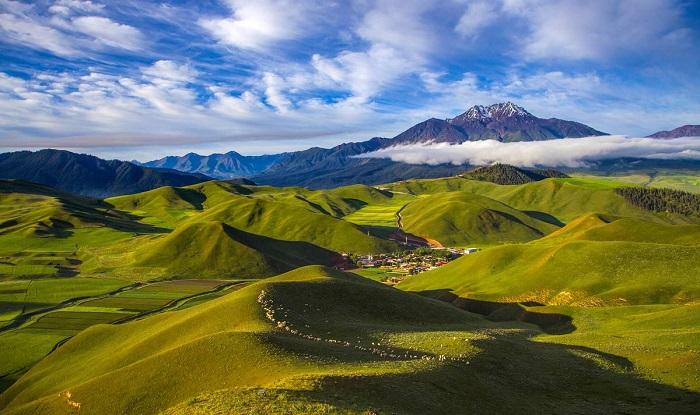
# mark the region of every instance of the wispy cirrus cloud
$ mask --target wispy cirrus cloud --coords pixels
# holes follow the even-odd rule
[[[92,51],[108,48],[138,50],[143,48],[144,38],[139,30],[127,24],[120,23],[99,14],[103,12],[104,5],[90,1],[68,0],[58,1],[48,8],[48,13],[41,13],[37,6],[10,0],[4,0],[0,5],[0,33],[4,34],[8,39],[30,47],[46,50],[60,56],[71,57],[84,56]]]

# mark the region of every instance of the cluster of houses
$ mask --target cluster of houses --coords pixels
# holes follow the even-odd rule
[[[473,254],[479,250],[478,248],[468,248],[464,249],[452,248],[424,248],[416,250],[372,255],[357,256],[355,259],[355,266],[362,268],[373,268],[387,272],[388,276],[386,283],[393,284],[400,282],[406,276],[418,274],[422,272],[435,269],[463,255]]]

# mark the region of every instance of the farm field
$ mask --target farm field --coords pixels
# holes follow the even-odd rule
[[[397,213],[410,202],[418,198],[409,194],[394,193],[394,196],[387,202],[376,204],[371,204],[357,210],[342,218],[349,222],[364,226],[393,228],[397,228]]]
[[[56,308],[32,316],[25,320],[25,315],[18,313],[4,321],[4,328],[0,327],[0,348],[7,351],[3,357],[0,369],[0,386],[4,388],[63,341],[96,324],[110,324],[128,321],[171,308],[175,309],[183,303],[196,300],[201,296],[218,294],[220,288],[241,283],[237,281],[205,280],[182,280],[158,282],[141,286],[135,285],[127,286],[124,281],[112,280],[68,278],[55,281],[43,280],[5,282],[0,285],[19,287],[24,282],[25,298],[29,299],[38,298],[43,302],[27,303],[18,302],[18,304],[34,304],[34,308],[26,308],[25,312],[35,312],[52,307]],[[56,305],[70,299],[74,300],[64,306]],[[118,288],[126,288],[113,294],[106,293]],[[14,288],[18,297],[20,288]],[[60,289],[71,286],[71,290]],[[8,326],[18,324],[15,329]]]

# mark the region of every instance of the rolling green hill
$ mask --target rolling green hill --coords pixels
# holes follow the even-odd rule
[[[403,229],[407,232],[439,241],[443,245],[489,244],[509,242],[522,242],[537,239],[559,227],[536,219],[493,199],[466,192],[444,192],[421,198],[408,204],[401,211]]]
[[[588,349],[531,341],[530,336],[536,333],[529,325],[494,323],[437,301],[411,295],[355,276],[319,267],[305,267],[252,285],[205,304],[117,326],[98,325],[85,330],[48,356],[0,396],[0,408],[7,414],[69,413],[79,407],[80,413],[168,413],[317,413],[340,414],[399,413],[531,412],[602,413],[618,410],[622,401],[627,410],[637,413],[669,412],[692,413],[698,395],[637,377],[624,362]]]
[[[302,265],[339,263],[336,252],[373,253],[398,249],[396,243],[369,235],[359,226],[341,219],[346,214],[377,201],[389,200],[393,194],[365,186],[354,186],[326,191],[312,191],[300,188],[277,189],[272,187],[247,185],[232,181],[212,181],[181,188],[168,186],[137,194],[115,197],[102,201],[73,195],[43,186],[21,181],[1,181],[0,186],[0,259],[0,277],[23,278],[80,274],[84,276],[117,277],[133,281],[155,278],[197,278],[234,275],[248,278],[273,275]]]
[[[523,211],[551,215],[563,222],[567,222],[587,213],[599,213],[620,216],[635,217],[668,223],[697,223],[696,219],[670,213],[655,213],[636,207],[615,191],[615,189],[630,185],[603,179],[583,178],[561,178],[547,179],[521,185],[499,185],[487,182],[471,180],[459,177],[437,179],[410,180],[387,185],[387,190],[403,192],[415,195],[433,194],[454,191],[462,191],[484,196],[504,203],[513,208]]]
[[[239,277],[252,278],[266,277],[288,271],[297,267],[316,263],[331,265],[336,254],[308,243],[277,240],[240,231],[220,222],[199,221],[185,224],[163,238],[138,248],[134,253],[133,267],[144,267],[160,269],[161,275],[171,278],[181,276],[194,276],[198,278],[235,278]]]
[[[188,221],[220,221],[238,229],[272,238],[291,241],[305,241],[326,249],[356,253],[373,253],[398,249],[396,243],[368,235],[358,226],[305,206],[300,206],[297,201],[292,202],[261,197],[238,197],[207,210]]]
[[[399,288],[454,302],[458,306],[477,311],[495,320],[520,319],[526,321],[561,321],[563,315],[572,327],[559,335],[539,335],[537,341],[582,346],[628,359],[640,374],[656,381],[693,390],[700,390],[700,355],[697,351],[700,344],[700,327],[696,313],[700,290],[700,225],[674,225],[644,219],[597,214],[587,214],[575,219],[561,229],[533,242],[494,247],[459,259],[439,269],[410,278],[399,284]]]
[[[0,180],[0,234],[8,234],[16,232],[20,232],[26,236],[65,236],[70,234],[73,229],[105,227],[120,231],[152,231],[152,227],[138,222],[133,218],[123,213],[112,210],[109,206],[98,200],[73,195],[44,186],[28,182],[11,180]]]
[[[210,181],[184,187],[168,187],[96,201],[21,181],[0,181],[0,345],[13,350],[0,358],[0,402],[2,414],[45,413],[80,413],[359,413],[405,413],[524,412],[609,413],[623,408],[634,413],[693,412],[700,400],[700,332],[696,313],[700,294],[700,218],[639,207],[620,192],[621,183],[589,178],[552,178],[520,185],[503,185],[459,177],[407,181],[376,187],[357,185],[327,190],[257,186],[237,181]],[[487,247],[432,271],[413,276],[393,288],[318,265],[338,266],[341,252],[363,254],[395,251],[405,247],[388,239],[400,233],[399,229],[446,245]],[[238,290],[220,291],[216,287],[237,285],[245,278]],[[125,316],[139,320],[120,325]]]
[[[488,249],[475,255],[465,256],[435,271],[407,279],[399,287],[414,291],[448,289],[460,296],[493,301],[533,301],[545,304],[635,304],[686,303],[700,298],[700,281],[696,277],[700,272],[700,225],[666,225],[633,219],[614,219],[599,215],[589,215],[572,222],[563,228],[540,240],[525,244],[504,245]]]

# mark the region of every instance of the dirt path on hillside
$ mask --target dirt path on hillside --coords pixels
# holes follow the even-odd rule
[[[407,232],[403,229],[401,212],[408,206],[409,202],[399,209],[396,213],[398,231],[397,233],[401,241],[411,243],[415,245],[422,246],[426,246],[434,248],[443,248],[443,245],[438,241],[430,238],[417,236]]]

